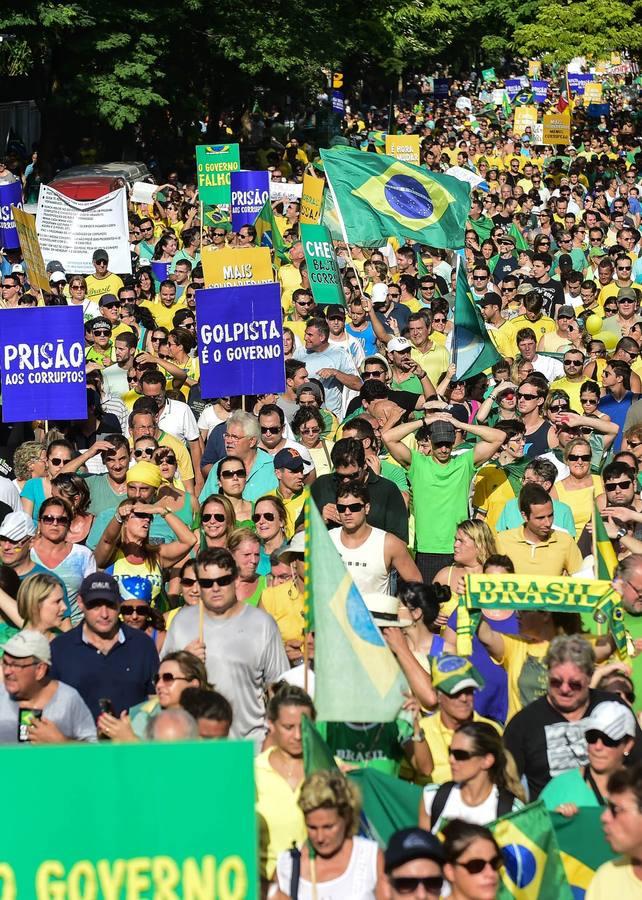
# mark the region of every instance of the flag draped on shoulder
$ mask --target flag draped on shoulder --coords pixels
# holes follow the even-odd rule
[[[496,349],[488,333],[480,312],[473,298],[467,281],[465,263],[463,259],[459,263],[457,277],[455,302],[453,348],[456,362],[456,371],[454,377],[458,380],[472,377],[486,370],[502,358]]]
[[[274,260],[277,266],[290,262],[287,253],[287,249],[275,220],[269,197],[257,217],[254,224],[257,234],[256,240],[259,246],[264,246],[268,247],[274,251]]]
[[[505,864],[497,897],[501,900],[512,898],[516,900],[574,900],[560,857],[558,844],[549,814],[541,800],[494,821],[489,827],[501,849]]]
[[[308,620],[313,616],[315,636],[315,703],[320,721],[384,722],[394,720],[402,704],[407,684],[396,660],[374,622],[360,593],[346,569],[329,535],[325,524],[313,500],[306,502],[305,583],[306,604]]]
[[[404,243],[407,238],[435,247],[448,248],[461,248],[464,244],[465,225],[470,208],[470,186],[450,176],[442,175],[383,154],[367,153],[345,147],[340,149],[321,150],[325,173],[332,191],[350,243],[365,247],[379,247],[392,235]]]

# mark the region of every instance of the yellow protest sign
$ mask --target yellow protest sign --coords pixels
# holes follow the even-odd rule
[[[515,108],[514,117],[514,124],[513,129],[515,133],[521,136],[525,131],[527,127],[531,127],[537,124],[537,107],[533,106],[519,106]]]
[[[270,251],[267,247],[217,250],[213,247],[207,246],[203,248],[201,260],[204,274],[205,288],[240,286],[273,282],[273,272]]]
[[[603,85],[599,82],[589,82],[585,85],[584,98],[585,104],[594,103],[601,103],[602,101]]]
[[[610,59],[610,64],[616,66],[621,64],[621,54],[618,52],[611,52]]]
[[[38,240],[35,223],[35,217],[12,205],[12,212],[24,261],[27,271],[29,283],[45,291],[51,291],[40,246]]]
[[[567,145],[570,143],[571,131],[570,133],[571,122],[569,113],[553,114],[545,114],[543,118],[543,143],[555,145]]]
[[[529,78],[538,79],[540,75],[541,69],[541,62],[536,60],[528,60],[528,74]]]
[[[324,179],[308,174],[304,174],[302,187],[302,191],[300,205],[300,224],[318,224],[320,219],[324,185]]]
[[[398,160],[416,165],[420,165],[420,135],[386,135],[386,154],[392,156]]]

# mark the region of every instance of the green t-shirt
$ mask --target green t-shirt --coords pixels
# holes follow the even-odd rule
[[[539,799],[545,802],[546,809],[552,812],[563,803],[572,803],[579,807],[595,807],[599,806],[597,799],[592,789],[584,780],[579,767],[562,773],[551,779],[539,795]]]
[[[413,451],[408,476],[412,488],[416,527],[416,543],[418,552],[446,554],[452,553],[457,526],[469,517],[469,498],[471,481],[475,470],[472,450],[453,456],[445,466],[418,452]]]
[[[411,739],[413,730],[412,725],[399,717],[395,722],[371,723],[322,722],[315,724],[319,734],[323,737],[334,756],[350,765],[355,765],[361,768],[371,768],[396,777],[404,757],[403,745]]]
[[[392,482],[403,492],[409,492],[409,486],[407,476],[405,470],[400,466],[392,463],[385,459],[380,459],[381,469],[381,477],[388,479]]]
[[[420,379],[416,375],[412,375],[411,377],[401,382],[391,381],[390,386],[391,390],[401,390],[420,395],[424,394]]]
[[[85,480],[90,492],[90,501],[89,512],[95,516],[108,509],[113,510],[114,507],[127,498],[127,492],[117,494],[112,488],[106,474],[92,475]]]

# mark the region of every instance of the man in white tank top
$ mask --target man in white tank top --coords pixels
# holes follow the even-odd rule
[[[403,581],[414,582],[421,581],[421,574],[403,541],[391,533],[368,525],[367,518],[370,509],[367,485],[353,481],[338,488],[336,505],[341,525],[341,529],[332,529],[329,533],[339,553],[355,584],[362,593],[372,592],[389,593],[389,576],[392,569],[396,569]]]

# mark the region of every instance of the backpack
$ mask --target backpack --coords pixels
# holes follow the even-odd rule
[[[452,790],[457,784],[453,781],[449,781],[439,786],[434,796],[433,803],[431,809],[431,822],[433,827],[439,820],[442,814]],[[511,812],[516,798],[514,794],[504,788],[500,788],[498,792],[498,800],[496,817],[498,818]]]

